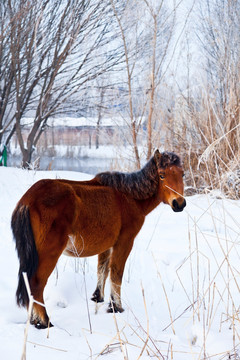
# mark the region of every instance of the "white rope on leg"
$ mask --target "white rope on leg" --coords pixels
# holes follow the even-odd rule
[[[26,346],[28,334],[29,327],[31,319],[32,311],[34,302],[40,305],[45,307],[45,304],[42,303],[35,300],[31,294],[30,286],[29,283],[26,271],[22,273],[27,291],[29,299],[28,316],[28,318],[26,326],[24,333],[24,341],[22,355],[21,360],[26,360]]]
[[[27,291],[29,299],[28,317],[27,323],[26,326],[24,333],[24,337],[23,350],[21,360],[26,360],[26,346],[28,334],[28,331],[30,323],[33,306],[34,300],[33,296],[31,294],[30,287],[27,275],[25,272],[22,273]]]

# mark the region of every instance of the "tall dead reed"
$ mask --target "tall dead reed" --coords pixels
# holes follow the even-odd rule
[[[218,189],[227,196],[233,198],[239,198],[240,194],[240,166],[239,162],[240,148],[240,112],[238,99],[234,91],[230,91],[227,103],[221,103],[217,98],[212,96],[207,90],[202,90],[202,93],[198,94],[193,97],[185,97],[183,93],[176,101],[175,112],[167,131],[166,142],[166,146],[172,150],[174,150],[183,158],[186,178],[186,185],[196,189],[198,192],[204,189]]]

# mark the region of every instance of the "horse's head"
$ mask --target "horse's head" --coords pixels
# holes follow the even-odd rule
[[[178,212],[182,211],[186,205],[186,202],[183,195],[184,191],[183,178],[184,173],[181,164],[180,158],[176,154],[167,152],[160,153],[157,149],[154,154],[155,164],[156,162],[159,179],[159,192],[160,200],[166,204],[168,204],[172,207],[173,211]]]

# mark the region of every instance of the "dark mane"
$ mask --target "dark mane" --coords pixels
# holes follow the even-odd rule
[[[174,165],[180,167],[182,166],[181,161],[179,156],[172,152],[164,152],[160,154],[161,156],[159,160],[158,161],[158,165],[157,163],[158,168],[166,169],[168,167]]]
[[[172,165],[181,166],[181,162],[179,157],[174,153],[166,152],[160,153],[158,152],[159,157],[154,154],[154,155],[141,170],[134,172],[130,173],[114,172],[105,172],[97,174],[95,178],[99,183],[105,186],[109,186],[114,188],[121,192],[131,195],[134,198],[140,200],[146,199],[154,195],[157,190],[159,182],[159,178],[157,168],[165,169]]]

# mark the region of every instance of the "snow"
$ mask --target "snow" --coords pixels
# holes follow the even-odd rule
[[[28,332],[27,359],[69,359],[139,359],[174,359],[179,360],[194,359],[225,359],[240,355],[239,334],[240,273],[239,268],[240,240],[240,202],[220,198],[218,193],[187,197],[187,206],[182,213],[174,213],[169,206],[161,204],[147,217],[144,225],[137,237],[125,269],[122,288],[122,300],[125,312],[116,315],[106,313],[109,295],[109,283],[106,290],[105,302],[97,306],[89,300],[96,285],[96,271],[97,257],[82,259],[73,259],[62,255],[56,268],[50,277],[45,290],[45,300],[47,309],[54,327],[48,330],[37,330],[31,325]],[[75,180],[90,179],[89,175],[75,172],[51,171],[40,172],[0,167],[0,238],[0,348],[1,358],[5,360],[21,359],[27,316],[26,309],[18,308],[15,302],[15,294],[17,283],[18,261],[10,227],[11,214],[18,200],[33,183],[42,178],[66,178]]]

